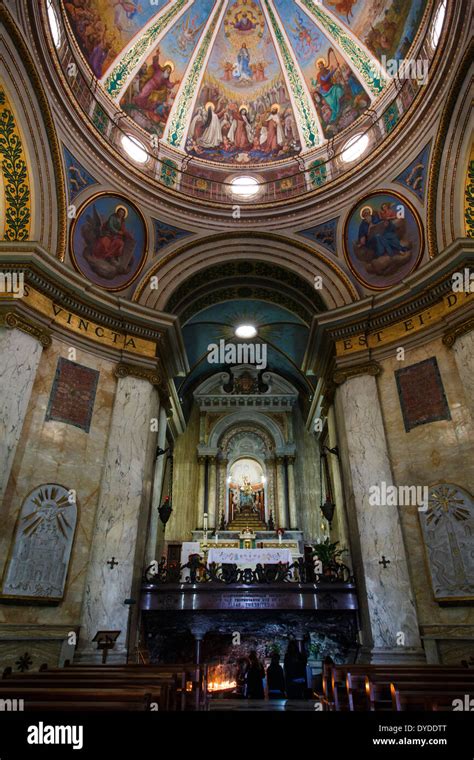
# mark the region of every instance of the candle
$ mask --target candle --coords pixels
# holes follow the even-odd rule
[[[218,535],[216,532],[215,537],[215,542],[217,545],[218,541]]]
[[[203,518],[203,525],[204,531],[207,531],[208,527],[208,514],[206,513],[204,513]]]
[[[279,537],[279,542],[281,545],[282,541],[282,536],[280,532]]]

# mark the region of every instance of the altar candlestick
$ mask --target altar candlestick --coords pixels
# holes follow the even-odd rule
[[[217,545],[218,541],[218,535],[216,532],[215,537],[215,542]]]
[[[205,533],[208,529],[208,514],[206,513],[204,513],[203,518],[203,526]]]
[[[283,543],[282,542],[282,536],[280,532],[279,537],[278,541],[279,539],[279,544]]]

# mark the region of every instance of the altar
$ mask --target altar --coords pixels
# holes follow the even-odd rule
[[[291,549],[285,548],[261,548],[251,549],[229,548],[217,548],[208,549],[207,564],[215,563],[218,564],[235,564],[242,568],[248,568],[255,569],[257,564],[266,565],[282,563],[292,564],[293,560]]]

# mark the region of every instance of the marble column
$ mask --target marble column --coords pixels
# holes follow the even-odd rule
[[[279,528],[289,529],[289,526],[287,522],[286,507],[285,467],[284,458],[278,456],[276,460],[277,478],[277,487],[278,513],[277,524]]]
[[[341,547],[349,549],[350,544],[342,481],[340,469],[340,460],[336,455],[328,453],[328,460],[334,492],[335,513],[331,531],[335,533],[335,540],[339,540]],[[327,412],[328,440],[329,448],[335,448],[338,444],[336,429],[335,410],[332,404]],[[345,561],[349,558],[345,555]]]
[[[470,331],[458,336],[455,341],[452,348],[458,370],[465,393],[469,409],[474,420],[474,330]]]
[[[217,501],[217,457],[211,456],[208,461],[208,507],[209,525],[210,529],[218,528]]]
[[[42,353],[43,347],[37,339],[17,329],[9,329],[1,327],[0,332],[0,486],[0,505],[3,500],[16,450],[20,437],[37,370]]]
[[[341,444],[345,449],[346,456],[348,496],[354,509],[360,547],[360,564],[357,576],[360,600],[367,600],[362,612],[363,624],[363,650],[360,658],[376,662],[393,662],[414,659],[423,661],[416,610],[409,575],[399,516],[397,507],[370,504],[369,497],[371,487],[386,483],[387,487],[394,485],[375,376],[365,374],[350,377],[336,390],[336,403],[338,407],[338,421],[344,429]],[[381,563],[383,556],[391,562],[385,567]]]
[[[198,459],[199,472],[198,489],[198,493],[197,497],[198,503],[198,514],[197,529],[200,530],[203,528],[204,520],[205,502],[204,504],[205,494],[206,461],[206,456],[199,456]]]
[[[85,661],[98,659],[97,645],[90,642],[98,630],[121,630],[120,635],[107,661],[125,662],[129,609],[124,600],[136,597],[142,566],[143,539],[140,547],[140,535],[146,528],[156,445],[156,433],[151,431],[151,420],[157,416],[159,400],[157,390],[149,381],[129,375],[118,379],[96,517],[93,532],[82,614],[78,659]]]
[[[149,565],[152,561],[161,558],[157,558],[157,542],[160,523],[158,509],[160,506],[164,472],[167,454],[163,454],[156,459],[154,470],[153,491],[150,516],[146,554],[146,565]],[[157,446],[163,450],[166,448],[167,418],[166,408],[162,405],[159,412]]]
[[[290,525],[289,524],[290,529],[295,530],[298,528],[298,523],[296,501],[295,479],[294,472],[294,457],[287,457],[288,494],[288,501]]]

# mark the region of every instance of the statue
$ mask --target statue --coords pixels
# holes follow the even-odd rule
[[[240,509],[250,508],[253,512],[255,510],[254,495],[253,488],[247,475],[243,475],[243,484],[240,488]]]

